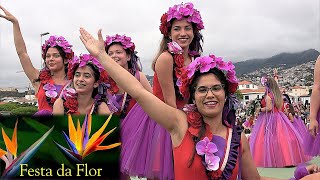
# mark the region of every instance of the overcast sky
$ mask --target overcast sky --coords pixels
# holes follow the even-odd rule
[[[320,0],[270,0],[266,1],[256,0],[198,0],[191,1],[200,12],[203,19],[205,28],[202,32],[204,39],[204,55],[211,53],[225,58],[234,62],[255,58],[266,58],[282,52],[298,52],[312,48],[320,51]],[[48,32],[52,35],[62,35],[73,45],[73,49],[76,54],[87,53],[79,38],[79,27],[83,27],[95,35],[98,29],[102,27],[104,39],[107,34],[112,35],[116,33],[131,36],[142,62],[143,70],[146,74],[154,75],[150,67],[154,56],[157,52],[161,38],[161,34],[159,30],[160,18],[163,13],[167,11],[169,7],[182,2],[175,0],[90,0],[53,0],[49,1],[39,0],[0,0],[0,4],[15,16],[19,21],[28,52],[34,66],[40,69],[41,57],[40,46],[49,35],[43,37],[41,42],[40,33]],[[29,81],[23,72],[17,73],[22,70],[13,42],[12,23],[0,18],[0,87],[12,87],[23,88],[29,85]]]

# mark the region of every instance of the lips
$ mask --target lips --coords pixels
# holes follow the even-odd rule
[[[87,85],[80,83],[78,83],[76,84],[78,88],[81,88],[86,86]]]
[[[209,101],[204,103],[206,105],[215,105],[219,102],[215,101]]]
[[[211,108],[215,108],[218,104],[218,102],[216,101],[208,101],[204,103],[205,106]]]
[[[188,38],[179,38],[178,40],[182,42],[184,42],[188,41]]]

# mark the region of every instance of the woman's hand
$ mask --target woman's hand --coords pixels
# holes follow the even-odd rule
[[[315,137],[317,135],[319,127],[319,125],[316,119],[311,119],[310,121],[309,130],[310,134]]]
[[[2,9],[2,11],[6,14],[4,15],[0,14],[0,17],[12,22],[13,23],[17,23],[18,21],[12,14],[3,7],[0,5],[0,9]]]
[[[90,54],[96,57],[98,57],[100,54],[105,53],[105,48],[104,43],[101,32],[101,28],[98,32],[98,40],[96,39],[89,33],[84,29],[82,28],[80,28],[80,34],[81,34],[80,38],[83,43]]]

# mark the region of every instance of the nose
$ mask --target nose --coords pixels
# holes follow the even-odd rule
[[[207,97],[213,97],[214,95],[213,91],[210,87],[207,92]]]
[[[77,78],[78,81],[83,81],[84,80],[84,76],[83,75],[79,75]]]
[[[183,29],[181,29],[180,34],[180,36],[186,36],[186,31]]]

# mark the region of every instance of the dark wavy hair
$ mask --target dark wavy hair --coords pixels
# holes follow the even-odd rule
[[[45,55],[46,55],[47,52],[49,48],[56,48],[58,51],[60,55],[63,59],[63,61],[65,69],[65,73],[67,74],[68,70],[68,66],[67,62],[65,65],[65,61],[67,61],[66,54],[63,50],[62,47],[58,46],[54,46],[54,47],[47,46],[46,50],[45,51]],[[46,67],[45,60],[45,58],[44,61],[44,67]],[[46,57],[44,55],[44,58]]]
[[[62,47],[58,46],[54,46],[54,47],[47,46],[46,51],[45,49],[45,56],[46,54],[49,48],[56,48],[58,51],[60,56],[62,57],[64,65],[64,69],[66,76],[68,72],[68,63],[65,63],[66,60],[67,62],[66,54],[63,50]],[[33,81],[35,82],[40,82],[40,78],[38,76],[38,78]],[[45,57],[44,55],[44,57],[43,61],[44,59],[43,66],[46,67],[47,67],[45,63]]]

